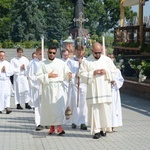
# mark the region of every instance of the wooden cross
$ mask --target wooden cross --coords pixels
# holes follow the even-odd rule
[[[82,26],[83,22],[88,22],[90,20],[87,18],[83,18],[83,13],[81,11],[79,14],[79,18],[74,18],[73,20],[74,22],[78,22],[79,24],[79,37],[82,38]]]

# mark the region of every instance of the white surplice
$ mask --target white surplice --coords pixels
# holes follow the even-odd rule
[[[71,93],[70,95],[72,88],[71,90],[71,85],[69,84],[70,80],[69,82],[67,78],[66,80],[63,81],[64,90],[65,102],[66,108],[69,106],[71,97]],[[67,66],[69,66],[71,59],[69,58],[66,60],[62,58],[62,62],[63,60],[64,62]],[[69,88],[69,89],[68,90],[68,88]]]
[[[32,88],[31,84],[32,84],[30,80],[30,78],[28,78],[29,84],[29,95],[31,102],[31,104],[34,108],[34,104],[32,103],[34,103],[32,97],[33,99],[33,94],[32,96],[33,92],[32,94]],[[32,59],[29,63],[27,67],[27,77],[29,73],[30,64],[31,66],[32,62],[37,58],[33,58],[35,59]]]
[[[77,57],[73,58],[72,57],[71,61],[68,62],[68,66],[72,73],[73,78],[72,79],[71,92],[71,96],[72,96],[70,100],[70,107],[72,111],[72,117],[70,118],[72,123],[77,124],[75,125],[87,124],[87,112],[86,95],[87,87],[85,83],[83,83],[81,79],[77,77],[77,75],[79,71],[79,62]],[[78,85],[78,78],[79,80],[79,88]],[[83,60],[85,59],[83,56]]]
[[[35,118],[35,124],[36,126],[40,125],[40,120],[41,116],[40,118],[41,101],[42,89],[42,85],[38,79],[37,79],[36,75],[39,65],[40,62],[36,57],[32,62],[28,68],[28,76],[30,83],[31,98],[33,99],[34,110]]]
[[[13,65],[14,69],[14,76],[13,80],[15,95],[15,104],[18,105],[16,104],[21,104],[28,103],[30,99],[29,96],[29,85],[27,77],[27,67],[29,63],[29,61],[26,57],[22,56],[21,58],[18,57],[11,59],[11,64]],[[24,64],[25,66],[25,70],[21,70],[20,67],[20,66]]]
[[[42,62],[40,62],[38,70],[36,75],[42,84],[42,88],[41,107],[41,124],[44,125],[60,125],[63,123],[65,112],[65,108],[64,91],[63,82],[67,76],[70,71],[66,64],[61,60],[57,58],[53,59],[55,60],[46,60]],[[48,78],[48,74],[51,72],[58,74],[58,77],[54,78]]]
[[[8,61],[4,60],[2,61],[0,61],[0,88],[1,86],[0,91],[0,111],[3,111],[5,108],[10,107],[10,100],[11,88],[10,75],[11,77],[14,73],[13,67],[12,66]],[[4,65],[5,67],[6,72],[1,72],[1,70]]]
[[[88,122],[90,126],[91,124],[91,134],[94,134],[100,132],[102,129],[104,132],[107,127],[111,127],[111,105],[112,101],[111,88],[111,82],[113,79],[112,73],[114,72],[116,68],[111,59],[106,56],[102,55],[101,56],[98,60],[93,57],[93,55],[90,55],[87,59],[82,62],[79,71],[79,75],[81,78],[83,82],[87,84],[87,94],[86,98],[88,106]],[[99,75],[93,76],[93,72],[97,69],[105,69],[106,73],[105,75]]]
[[[122,122],[122,115],[121,102],[120,93],[119,89],[123,86],[124,80],[124,79],[121,74],[121,72],[118,68],[114,77],[114,79],[115,83],[112,86],[112,127],[118,127],[123,125]]]

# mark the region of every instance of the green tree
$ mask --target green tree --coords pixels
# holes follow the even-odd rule
[[[69,35],[69,30],[72,26],[73,20],[73,14],[74,6],[71,0],[14,0],[0,0],[0,41],[2,41],[11,39],[16,42],[19,41],[39,40],[41,35],[44,34],[47,40],[53,40],[55,39],[59,41],[61,38],[65,38]],[[97,35],[98,39],[104,33],[118,25],[120,14],[120,0],[84,0],[90,7],[84,7],[84,12],[85,16],[84,17],[89,19],[90,22],[84,23],[84,28],[89,29],[91,35]],[[132,17],[136,15],[131,9],[130,7],[125,7],[125,14],[127,19],[132,19]],[[11,30],[11,35],[10,33]]]
[[[62,38],[68,36],[70,21],[70,17],[69,19],[65,9],[63,9],[63,7],[58,0],[51,0],[53,1],[48,1],[46,4],[45,10],[46,26],[47,37],[48,41],[53,41],[51,40],[55,39],[59,41]]]
[[[89,28],[91,35],[96,34],[100,36],[104,33],[113,28],[117,26],[120,18],[120,0],[87,0],[87,2],[90,7],[91,8],[86,8],[85,6],[85,14],[88,19],[89,17],[89,22],[84,26],[87,28]],[[126,7],[125,10],[125,14],[129,20],[130,17],[131,18],[136,15],[131,9],[131,7]]]
[[[11,21],[11,10],[12,4],[17,0],[0,0],[0,41],[2,41],[10,39]]]
[[[118,22],[120,15],[120,0],[104,0],[103,3],[103,11],[101,15],[100,14],[99,23],[97,29],[97,34],[102,34],[102,32],[106,32],[110,29],[116,26]]]
[[[99,19],[103,11],[104,11],[103,8],[102,2],[99,0],[88,0],[87,3],[89,6],[90,7],[85,7],[84,11],[85,17],[89,19],[90,20],[86,23],[85,23],[84,27],[88,29],[89,29],[91,35],[95,35],[96,33],[98,36],[97,31],[98,26],[99,22]]]
[[[13,24],[12,25],[12,34],[11,34],[13,41],[18,42],[23,41],[40,40],[41,35],[44,34],[45,34],[45,20],[42,11],[39,9],[38,8],[37,1],[35,0],[17,0],[14,4],[12,8],[12,20],[14,20]]]

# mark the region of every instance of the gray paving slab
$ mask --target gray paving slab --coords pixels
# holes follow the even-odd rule
[[[108,133],[106,137],[103,137],[95,141],[90,134],[90,128],[86,131],[82,131],[78,128],[73,130],[69,125],[63,125],[66,133],[64,136],[51,135],[53,136],[48,135],[48,128],[38,132],[35,131],[34,119],[34,115],[32,110],[22,109],[24,110],[19,110],[15,109],[14,101],[14,97],[11,98],[11,108],[13,112],[9,115],[4,112],[0,116],[0,150],[96,150],[100,149],[107,150],[149,150],[150,148],[150,100],[139,98],[134,96],[121,93],[122,100],[123,120],[123,126],[118,128],[112,133]]]

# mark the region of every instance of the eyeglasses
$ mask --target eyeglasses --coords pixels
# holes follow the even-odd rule
[[[93,52],[95,55],[100,54],[102,53],[100,52]]]
[[[54,54],[55,56],[56,52],[49,52],[49,54]]]

